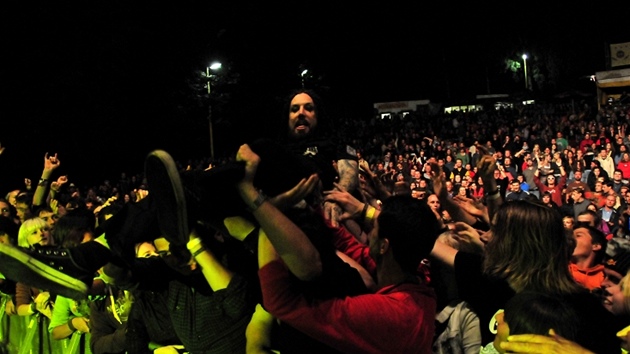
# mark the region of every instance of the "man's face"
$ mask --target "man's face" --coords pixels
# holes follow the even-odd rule
[[[520,185],[517,181],[516,183],[512,183],[510,186],[511,192],[519,192],[520,188]]]
[[[581,192],[577,190],[573,190],[571,193],[571,198],[575,201],[577,202],[581,200],[582,198],[582,194]]]
[[[616,197],[614,196],[609,196],[606,198],[605,205],[609,208],[613,208],[616,203]]]
[[[601,249],[601,245],[592,243],[592,238],[587,228],[580,227],[573,230],[573,235],[575,242],[575,247],[572,256],[575,257],[588,257],[594,252]]]
[[[39,217],[43,219],[47,224],[50,230],[52,231],[59,217],[55,213],[47,211],[42,211],[39,213]]]
[[[553,176],[547,176],[547,184],[548,186],[552,186],[555,185],[555,177]]]
[[[615,171],[613,175],[613,179],[616,181],[621,181],[622,179],[622,173],[618,171]]]
[[[16,214],[17,216],[22,222],[31,217],[31,214],[29,206],[26,203],[16,202]]]
[[[604,268],[605,278],[601,285],[601,286],[604,291],[602,298],[603,306],[615,315],[622,315],[626,313],[624,303],[625,301],[622,290],[619,284],[623,276],[623,275],[609,268]]]
[[[293,97],[290,105],[289,116],[289,135],[295,138],[299,138],[307,136],[315,130],[317,126],[317,118],[315,110],[315,105],[311,97],[305,93],[301,93]]]
[[[433,194],[432,194],[428,197],[427,202],[428,204],[431,209],[437,211],[440,209],[440,204],[439,200],[437,196]]]
[[[577,171],[574,173],[574,177],[576,181],[581,181],[582,176],[582,172],[581,171]]]
[[[569,217],[565,217],[564,219],[563,217],[563,226],[568,230],[572,230],[574,225],[574,221],[573,218]]]
[[[602,158],[606,158],[608,153],[606,149],[602,149],[600,153],[600,157]]]

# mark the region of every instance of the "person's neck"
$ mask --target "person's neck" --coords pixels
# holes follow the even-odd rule
[[[387,286],[399,284],[403,282],[409,278],[409,274],[403,271],[398,263],[392,260],[387,260],[383,259],[377,266],[376,274],[377,280],[377,288],[380,289]]]
[[[576,265],[578,269],[582,270],[586,270],[595,266],[596,265],[595,258],[595,254],[591,254],[591,255],[584,257],[586,256],[574,256],[571,258],[571,262]]]

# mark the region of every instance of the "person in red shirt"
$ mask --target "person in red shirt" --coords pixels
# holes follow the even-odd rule
[[[580,141],[579,148],[585,154],[587,147],[593,146],[592,145],[594,142],[591,138],[589,133],[585,133],[584,137],[585,138]]]
[[[630,153],[626,152],[625,152],[621,154],[621,159],[619,162],[616,167],[617,169],[622,171],[623,178],[626,179],[630,179]]]
[[[439,228],[438,220],[425,202],[406,195],[395,195],[384,200],[379,214],[374,207],[364,204],[364,212],[359,211],[366,223],[373,226],[368,237],[368,245],[361,244],[352,236],[346,240],[346,247],[356,251],[345,253],[359,255],[355,260],[374,264],[377,284],[376,292],[340,298],[311,299],[292,280],[285,260],[278,255],[275,247],[282,249],[279,234],[299,242],[304,251],[314,254],[314,247],[304,232],[260,193],[254,186],[253,182],[260,158],[246,145],[242,145],[237,154],[237,160],[246,162],[245,178],[238,184],[239,194],[261,226],[258,243],[259,276],[264,308],[276,318],[287,323],[306,334],[344,353],[431,353],[437,304],[435,292],[427,283],[427,278],[417,273],[422,260],[428,257],[437,239]],[[312,185],[313,176],[307,180],[303,179],[301,185]],[[338,191],[329,191],[333,193],[349,193]]]
[[[547,175],[546,178],[547,183],[542,183],[539,178],[539,170],[534,171],[534,179],[535,183],[539,190],[541,194],[547,192],[551,193],[551,198],[554,203],[560,208],[563,204],[563,194],[562,192],[565,186],[566,182],[566,172],[560,163],[559,166],[561,173],[560,181],[557,183],[555,175]]]

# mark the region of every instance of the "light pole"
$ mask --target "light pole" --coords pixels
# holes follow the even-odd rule
[[[208,113],[209,130],[210,146],[211,158],[213,161],[215,156],[214,151],[213,130],[212,111],[212,105],[209,100]],[[222,65],[220,62],[213,62],[210,66],[206,67],[205,75],[207,80],[207,90],[209,97],[211,93],[211,76],[210,71],[217,71],[221,69]]]
[[[526,90],[529,90],[528,80],[527,69],[527,61],[528,57],[527,54],[523,54],[522,56],[524,64],[525,85]]]

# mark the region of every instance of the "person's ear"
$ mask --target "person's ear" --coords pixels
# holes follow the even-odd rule
[[[383,238],[380,243],[379,248],[379,254],[383,255],[384,254],[387,252],[390,246],[388,238]]]

